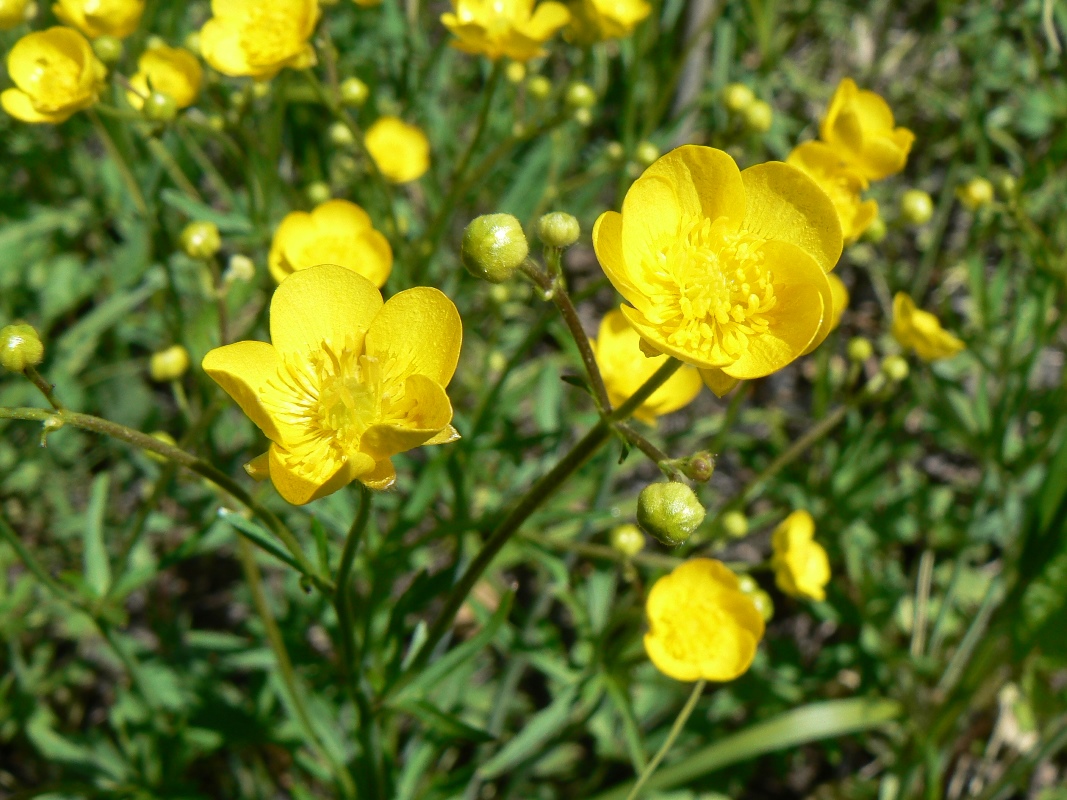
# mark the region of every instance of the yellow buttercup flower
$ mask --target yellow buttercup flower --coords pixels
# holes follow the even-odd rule
[[[53,11],[62,22],[78,29],[87,36],[94,39],[104,36],[110,36],[121,39],[130,35],[137,29],[145,6],[144,0],[59,0],[53,6]]]
[[[19,39],[8,54],[7,63],[8,71],[17,88],[6,89],[0,96],[0,104],[13,117],[29,123],[58,123],[66,120],[75,113],[95,103],[106,79],[106,67],[95,57],[91,45],[79,32],[67,27],[54,27],[43,31],[31,33]]]
[[[858,170],[849,166],[836,149],[822,142],[813,141],[801,144],[790,153],[785,162],[801,169],[813,179],[829,196],[837,212],[845,245],[852,244],[860,237],[878,216],[878,206],[875,200],[862,201],[861,195],[868,187],[868,181]]]
[[[597,339],[590,341],[612,405],[619,406],[632,396],[667,360],[667,356],[646,357],[641,350],[640,338],[620,311],[612,310],[605,315],[600,324]],[[689,404],[699,393],[702,383],[699,373],[691,367],[683,367],[649,397],[634,413],[635,418],[654,425],[657,417],[677,410]]]
[[[26,20],[27,10],[30,0],[0,0],[0,30],[9,30]]]
[[[452,0],[453,12],[442,13],[441,22],[456,36],[451,45],[465,52],[484,55],[494,61],[504,56],[516,61],[525,62],[544,53],[543,45],[570,20],[570,14],[563,3],[545,0],[534,8],[535,0]]]
[[[649,631],[644,638],[645,649],[654,665],[667,676],[682,681],[710,680],[715,682],[732,680],[748,670],[764,632],[764,621],[755,604],[740,588],[737,576],[718,560],[697,558],[685,562],[655,583],[649,593],[646,603]]]
[[[588,43],[605,40],[626,38],[632,34],[636,26],[648,16],[652,7],[644,0],[576,0],[569,4],[571,16],[571,28],[577,41]]]
[[[228,76],[249,76],[261,80],[270,78],[286,67],[302,69],[316,64],[315,52],[309,41],[319,17],[318,0],[212,0],[213,17],[200,30],[200,54],[216,70]]]
[[[182,48],[174,48],[163,45],[145,51],[138,60],[138,71],[129,79],[134,91],[126,91],[127,101],[138,110],[143,108],[146,97],[153,91],[162,93],[173,99],[177,108],[185,108],[193,104],[198,96],[204,71],[194,53]]]
[[[829,197],[801,170],[776,161],[739,171],[730,155],[709,147],[683,146],[658,159],[631,187],[624,198],[622,213],[604,212],[593,227],[593,244],[606,276],[631,305],[621,307],[628,321],[654,351],[670,354],[704,371],[720,370],[729,379],[759,378],[773,373],[822,341],[830,330],[832,299],[826,273],[834,267],[842,249],[840,225]]]
[[[918,309],[912,298],[904,292],[899,292],[894,296],[892,334],[903,347],[913,349],[920,358],[926,361],[932,361],[953,356],[965,349],[965,344],[951,333],[943,329],[936,316],[926,311]]]
[[[852,79],[844,78],[837,87],[826,114],[820,126],[820,138],[826,143],[840,150],[841,155],[868,180],[879,180],[901,171],[904,167],[915,135],[906,128],[896,127],[892,111],[884,99],[872,91],[860,90]]]
[[[417,126],[406,123],[397,117],[385,116],[375,121],[365,133],[365,146],[383,176],[390,182],[400,184],[417,180],[429,169],[430,159],[430,145],[425,133]]]
[[[293,272],[321,264],[336,264],[350,269],[368,279],[377,287],[382,287],[391,272],[393,257],[389,243],[381,233],[373,228],[370,218],[361,207],[346,200],[334,199],[317,206],[312,212],[294,211],[285,217],[275,232],[269,256],[269,269],[275,280],[280,283]]]
[[[775,530],[772,537],[772,566],[775,571],[776,584],[783,592],[792,596],[820,601],[825,599],[825,587],[830,578],[829,560],[823,547],[814,540],[815,526],[810,513],[804,510],[798,510],[789,515]]]
[[[844,310],[848,307],[850,296],[846,286],[842,280],[835,274],[832,273],[827,276],[830,286],[832,301],[831,320],[830,329],[833,330],[837,328],[839,324]]]
[[[355,480],[375,489],[389,488],[396,479],[390,457],[420,445],[452,442],[459,436],[451,425],[452,407],[445,390],[457,366],[462,336],[461,321],[454,304],[436,288],[419,287],[400,292],[383,305],[382,296],[370,281],[353,271],[337,265],[322,265],[294,272],[276,290],[270,306],[271,343],[246,341],[211,350],[202,365],[272,442],[265,458],[270,479],[281,495],[290,503],[301,504],[325,496]]]

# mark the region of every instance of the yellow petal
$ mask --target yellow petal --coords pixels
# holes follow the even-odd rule
[[[268,264],[270,272],[275,281],[280,283],[297,269],[288,256],[288,249],[292,246],[296,250],[295,242],[303,243],[314,230],[309,213],[301,211],[295,211],[285,215],[274,234],[268,258]]]
[[[390,488],[394,485],[396,478],[396,474],[394,466],[388,459],[384,459],[376,464],[373,470],[359,477],[360,482],[371,489],[378,490],[385,490]]]
[[[430,445],[449,444],[462,438],[458,430],[453,425],[449,424],[438,433],[430,439],[423,443],[425,445]]]
[[[613,211],[605,211],[596,220],[592,233],[592,239],[595,252],[605,274],[617,291],[638,308],[647,308],[648,300],[630,277],[627,270],[622,248],[622,215]]]
[[[426,376],[441,386],[447,386],[455,371],[462,343],[462,323],[454,303],[439,290],[429,287],[417,287],[399,293],[390,298],[376,315],[367,334],[365,348],[367,355],[380,359],[393,376],[416,374]]]
[[[13,88],[0,92],[0,104],[7,113],[19,120],[30,123],[58,123],[66,121],[75,111],[54,113],[48,114],[39,112],[33,105],[30,96],[18,89]]]
[[[270,478],[269,467],[270,456],[269,451],[261,454],[245,464],[244,467],[245,472],[254,480],[258,482]]]
[[[241,32],[239,28],[225,23],[216,17],[207,21],[200,30],[200,52],[205,61],[216,70],[231,77],[245,76],[264,77],[260,70],[250,64],[241,43]]]
[[[356,204],[343,199],[332,199],[317,206],[311,213],[311,217],[320,228],[325,230],[336,229],[356,233],[372,227],[370,217],[363,208]]]
[[[748,168],[741,173],[746,199],[746,213],[742,228],[767,239],[791,243],[810,255],[825,272],[832,271],[841,254],[843,245],[841,227],[837,213],[829,197],[812,179],[799,169],[780,162],[769,162]]]
[[[561,3],[547,0],[538,5],[531,18],[522,32],[534,40],[546,41],[560,28],[567,24],[570,20],[571,15],[566,6]]]
[[[746,195],[740,172],[733,158],[721,150],[705,146],[687,145],[671,151],[659,159],[647,169],[642,177],[659,177],[667,181],[673,188],[682,218],[694,220],[704,218],[714,221],[722,216],[739,224],[745,216]]]
[[[832,302],[832,306],[830,330],[834,330],[839,324],[843,312],[848,306],[850,297],[847,288],[842,280],[835,274],[832,273],[827,276],[830,286]]]
[[[639,286],[643,283],[641,269],[648,269],[654,253],[679,237],[682,220],[681,206],[672,181],[657,175],[646,176],[638,179],[627,192],[623,202],[622,215],[622,250],[626,255],[630,278]]]
[[[309,477],[289,467],[285,458],[287,451],[279,444],[272,444],[269,451],[269,467],[271,481],[281,496],[288,502],[294,505],[302,505],[331,494],[362,475],[371,471],[375,465],[373,459],[360,452],[346,461],[336,460],[315,470],[315,477]]]
[[[412,407],[406,408],[402,417],[370,426],[360,439],[360,451],[369,454],[376,462],[422,445],[439,435],[450,423],[452,416],[451,404],[443,388],[432,380],[420,375],[411,375],[404,384],[404,406],[414,403]]]
[[[335,265],[321,265],[295,272],[280,284],[272,299],[270,313],[270,327],[272,343],[282,354],[303,353],[310,349],[318,349],[325,342],[335,348],[359,351],[362,347],[364,336],[382,305],[381,295],[371,282],[351,270]]]
[[[704,383],[716,396],[721,398],[734,389],[740,382],[740,380],[727,375],[720,369],[700,369],[699,373]]]
[[[211,350],[204,358],[202,364],[204,371],[234,399],[245,413],[269,439],[276,441],[281,440],[281,435],[274,421],[263,406],[261,400],[261,391],[267,381],[275,376],[281,363],[277,352],[271,344],[255,341],[244,341]]]
[[[659,327],[651,324],[640,311],[625,305],[620,308],[627,320],[649,346],[659,354],[664,354],[672,355],[686,363],[702,369],[726,367],[733,362],[726,356],[719,360],[711,358],[705,359],[698,357],[690,350],[677,347],[666,340]]]

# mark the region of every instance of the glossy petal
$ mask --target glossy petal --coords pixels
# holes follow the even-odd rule
[[[384,459],[376,464],[372,471],[360,476],[359,481],[369,488],[380,491],[391,488],[395,484],[396,478],[395,468],[389,459]]]
[[[7,113],[19,120],[30,123],[58,123],[66,121],[75,111],[54,113],[48,114],[39,112],[33,105],[30,96],[18,89],[12,88],[3,91],[0,95],[0,104]]]
[[[672,187],[681,218],[693,220],[704,218],[714,221],[720,217],[725,217],[739,224],[746,215],[746,188],[742,181],[742,175],[733,158],[723,151],[703,146],[687,145],[675,149],[661,157],[646,170],[642,177],[661,177]],[[653,208],[645,205],[642,212],[647,213]],[[631,206],[636,209],[644,204],[636,202]],[[654,194],[649,200],[656,201]]]
[[[699,373],[704,383],[716,396],[721,398],[734,389],[740,382],[740,380],[727,375],[720,369],[700,369]]]
[[[592,233],[592,239],[595,252],[605,274],[619,293],[639,308],[647,308],[647,298],[630,277],[625,262],[622,245],[622,215],[613,211],[605,211],[596,220]]]
[[[452,407],[445,390],[432,380],[420,375],[411,375],[405,382],[405,405],[414,402],[413,406],[401,418],[373,425],[363,434],[359,449],[378,461],[427,443],[449,425],[452,417]]]
[[[281,433],[263,405],[261,392],[267,381],[275,376],[281,363],[277,352],[271,344],[255,341],[242,341],[212,350],[206,355],[202,363],[203,370],[226,391],[238,404],[244,412],[271,441],[281,441]]]
[[[205,61],[216,70],[228,76],[252,76],[261,77],[260,72],[250,64],[241,43],[240,30],[223,22],[216,17],[207,21],[200,31],[200,52]]]
[[[546,41],[560,29],[569,22],[571,16],[566,6],[561,3],[550,0],[539,3],[529,21],[523,28],[522,33],[530,38],[542,41]]]
[[[367,354],[382,361],[393,375],[419,374],[428,377],[441,386],[447,386],[455,371],[462,342],[462,323],[454,303],[439,290],[428,287],[417,287],[395,294],[378,312],[367,334],[365,348]]]
[[[281,496],[288,502],[294,505],[302,505],[333,493],[362,475],[374,470],[374,461],[369,457],[361,453],[346,461],[335,460],[326,470],[318,470],[316,478],[312,479],[289,467],[285,460],[286,449],[278,444],[272,444],[269,453],[269,467],[271,481]]]

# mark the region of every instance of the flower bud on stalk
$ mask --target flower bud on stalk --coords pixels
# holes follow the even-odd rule
[[[152,355],[149,366],[150,376],[154,381],[163,382],[176,380],[182,377],[191,365],[189,355],[185,348],[180,345],[174,345]]]
[[[44,353],[43,344],[36,330],[30,324],[19,322],[0,328],[0,364],[6,370],[17,373],[23,373],[27,368],[37,366],[43,361]]]
[[[345,105],[352,107],[360,107],[365,104],[369,97],[369,88],[366,83],[357,77],[347,77],[339,86],[341,102]]]
[[[926,224],[932,218],[934,209],[931,196],[923,190],[911,189],[904,192],[901,198],[901,213],[905,220],[913,225],[920,226]]]
[[[551,212],[540,217],[537,224],[538,236],[545,245],[550,247],[565,248],[574,244],[580,236],[580,227],[577,219],[572,215],[565,212]]]
[[[541,100],[547,99],[551,93],[552,87],[551,81],[547,78],[536,74],[527,80],[527,91],[534,99]]]
[[[956,194],[961,203],[971,211],[976,211],[992,203],[994,196],[994,187],[990,181],[982,177],[975,177],[957,189]]]
[[[508,63],[505,73],[507,80],[511,83],[516,85],[522,82],[526,76],[526,68],[524,64],[520,62],[513,61]]]
[[[643,550],[645,545],[644,535],[638,527],[632,524],[626,524],[615,527],[611,532],[610,539],[612,548],[623,555],[628,559],[632,558]]]
[[[92,47],[97,57],[104,63],[108,65],[114,65],[121,59],[123,52],[123,43],[119,38],[104,35],[96,38],[92,40]]]
[[[575,82],[570,84],[567,88],[565,96],[565,103],[572,108],[591,108],[597,103],[597,97],[595,91],[587,84],[580,82]]]
[[[674,547],[683,544],[703,522],[706,512],[693,490],[687,485],[676,482],[650,484],[644,488],[639,495],[637,510],[637,522],[647,532],[663,544]]]
[[[184,253],[192,258],[206,260],[215,256],[221,247],[221,238],[218,228],[214,223],[205,221],[197,221],[189,224],[183,229],[180,238],[180,244]]]
[[[732,83],[723,88],[722,99],[723,103],[730,113],[741,113],[755,101],[755,96],[751,89],[746,85],[739,83]]]
[[[723,514],[721,518],[721,523],[723,530],[729,538],[739,539],[743,538],[749,533],[749,522],[747,517],[742,511],[732,510]]]
[[[645,167],[649,166],[659,158],[660,154],[659,148],[650,141],[645,140],[639,143],[634,152],[634,157],[639,164]]]
[[[869,339],[862,337],[854,337],[848,342],[847,349],[849,359],[858,363],[864,362],[870,358],[873,354],[873,346]]]
[[[703,483],[707,481],[712,477],[715,467],[714,455],[706,451],[701,451],[687,458],[681,459],[677,462],[678,467],[685,476],[691,480]]]
[[[324,181],[316,181],[305,187],[305,194],[309,201],[317,206],[328,201],[332,198],[332,192],[328,184]]]
[[[152,91],[144,103],[143,112],[146,118],[155,122],[171,122],[176,118],[178,110],[177,102],[174,97],[163,92]]]
[[[525,260],[529,253],[528,243],[519,220],[509,214],[490,214],[477,217],[465,229],[462,242],[461,257],[462,263],[472,275],[492,283],[501,283],[509,279]]]
[[[748,130],[754,133],[766,133],[772,127],[774,113],[772,107],[764,101],[760,100],[756,100],[744,108],[742,113],[745,126]]]
[[[892,355],[885,358],[881,365],[881,370],[890,381],[897,382],[903,381],[909,375],[909,366],[906,359],[898,355]]]

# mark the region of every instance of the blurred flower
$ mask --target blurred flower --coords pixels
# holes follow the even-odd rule
[[[718,560],[696,557],[680,565],[653,585],[646,602],[649,630],[644,639],[645,648],[653,664],[668,677],[683,681],[709,680],[728,681],[738,677],[749,669],[764,631],[764,620],[750,597],[741,591],[737,576]]]
[[[388,278],[392,267],[393,255],[387,239],[373,227],[370,217],[360,206],[343,199],[334,199],[323,203],[310,212],[293,211],[284,218],[275,232],[270,250],[268,264],[272,276],[279,284],[293,272],[322,264],[335,264],[354,271],[370,281],[377,287],[381,287]]]
[[[452,0],[453,12],[442,13],[441,20],[456,38],[451,45],[467,53],[484,55],[494,61],[503,56],[522,62],[543,54],[545,42],[570,20],[570,14],[563,3],[545,0],[534,9],[535,0]]]
[[[895,127],[893,112],[884,99],[872,91],[860,90],[852,79],[844,78],[838,85],[820,127],[820,138],[826,143],[838,149],[843,157],[868,180],[879,180],[901,171],[904,167],[915,135],[907,128]]]
[[[641,339],[619,310],[610,310],[603,318],[600,324],[597,339],[590,341],[612,405],[617,407],[631,397],[667,360],[667,356],[646,357],[641,350]],[[691,367],[683,367],[649,397],[633,414],[638,420],[654,425],[657,417],[677,410],[689,404],[698,395],[702,385],[699,373]]]
[[[169,47],[164,45],[145,51],[138,60],[138,70],[128,81],[135,91],[127,90],[126,95],[129,104],[140,111],[144,106],[144,98],[154,91],[172,97],[178,109],[185,108],[194,103],[199,92],[203,75],[203,71],[196,56],[186,49]]]
[[[937,317],[926,311],[917,308],[912,298],[904,292],[899,292],[894,296],[892,334],[903,347],[913,349],[920,358],[926,361],[932,361],[953,356],[965,349],[965,344],[952,334],[943,329]]]
[[[785,593],[795,597],[819,600],[825,599],[824,587],[830,580],[830,569],[827,554],[820,544],[814,541],[814,520],[806,510],[796,510],[777,526],[772,537],[772,567],[775,571],[776,585]]]
[[[303,69],[316,64],[315,52],[309,41],[319,17],[318,0],[212,0],[213,17],[206,22],[200,32],[201,55],[213,68],[228,76],[249,76],[259,79],[269,79],[285,67]]]
[[[956,190],[957,197],[963,205],[971,211],[975,211],[992,203],[994,196],[994,187],[990,181],[982,177],[975,177]]]
[[[10,76],[17,88],[6,89],[0,97],[3,108],[15,118],[32,123],[57,123],[65,121],[76,112],[92,105],[97,99],[106,79],[106,68],[96,57],[88,41],[78,31],[65,27],[53,27],[43,31],[30,33],[17,41],[8,54],[7,65]]]
[[[708,147],[683,146],[660,158],[631,186],[624,199],[622,213],[607,211],[599,217],[593,231],[594,248],[606,275],[631,306],[623,305],[622,312],[651,350],[669,354],[701,369],[710,384],[770,375],[824,340],[831,327],[832,297],[826,274],[836,264],[842,245],[839,221],[830,199],[803,171],[777,161],[739,170],[730,155]]]
[[[835,273],[830,273],[826,276],[830,286],[832,304],[830,328],[831,331],[837,328],[840,323],[843,312],[848,306],[850,298],[847,288],[842,280]]]
[[[26,20],[28,7],[31,0],[0,0],[0,30],[8,30],[16,26]]]
[[[868,182],[859,171],[849,166],[836,149],[822,142],[810,141],[797,146],[787,157],[786,162],[804,171],[825,191],[832,201],[840,222],[844,244],[848,245],[856,241],[878,216],[878,206],[874,200],[862,201],[861,193],[868,188]]]
[[[53,11],[62,23],[78,29],[89,38],[108,36],[119,38],[127,37],[137,29],[145,6],[144,0],[59,0],[53,6]]]
[[[149,370],[152,380],[161,382],[177,380],[187,371],[190,365],[190,358],[187,350],[182,346],[177,344],[152,354],[149,364]]]
[[[203,361],[203,369],[228,393],[271,441],[268,456],[269,477],[283,498],[298,506],[329,494],[355,480],[375,489],[389,488],[396,479],[390,457],[420,445],[447,443],[459,437],[450,424],[453,408],[444,390],[456,369],[462,336],[461,322],[454,304],[436,288],[418,287],[397,293],[386,304],[373,284],[353,271],[336,265],[320,265],[292,273],[275,291],[270,310],[271,344],[247,340],[210,351]]]
[[[573,0],[569,4],[571,16],[571,28],[577,41],[584,43],[625,38],[632,35],[636,26],[650,14],[651,6],[644,0]]]
[[[404,122],[399,118],[391,116],[384,116],[376,120],[365,133],[365,146],[383,176],[390,182],[400,184],[417,180],[429,169],[430,157],[430,145],[425,133],[418,127]]]

